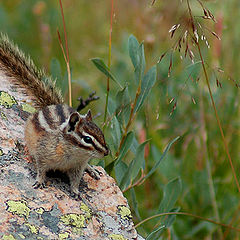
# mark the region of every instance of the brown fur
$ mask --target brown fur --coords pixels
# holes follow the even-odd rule
[[[37,172],[37,178],[36,187],[42,186],[45,181],[47,171],[51,169],[58,169],[67,173],[70,179],[71,189],[74,194],[78,194],[79,183],[84,170],[87,169],[91,176],[99,179],[97,171],[96,171],[88,165],[88,161],[94,157],[98,158],[108,154],[108,149],[106,145],[102,131],[92,121],[91,113],[89,110],[86,116],[80,115],[67,105],[63,105],[63,99],[60,93],[55,86],[55,82],[45,75],[43,71],[38,70],[31,59],[27,57],[4,35],[0,33],[0,71],[7,76],[12,84],[22,89],[33,98],[36,108],[42,109],[29,117],[26,123],[25,130],[25,141],[30,154],[35,160]],[[94,137],[95,143],[89,143],[89,136]],[[82,129],[88,136],[81,136]]]
[[[0,34],[0,70],[4,72],[4,74],[8,76],[12,82],[14,84],[18,86],[31,92],[34,97],[35,107],[40,108],[53,104],[63,103],[63,99],[60,93],[55,86],[55,82],[53,82],[51,78],[46,76],[43,71],[39,70],[34,64],[32,60],[19,50],[17,46],[10,42],[7,36],[1,33]],[[46,79],[46,82],[43,82],[43,79]]]
[[[55,170],[57,169],[66,172],[70,178],[71,190],[74,194],[78,194],[78,186],[84,170],[87,168],[89,173],[97,179],[99,178],[98,173],[87,164],[89,160],[94,157],[98,158],[108,154],[108,149],[105,143],[104,137],[102,132],[93,122],[89,121],[89,114],[83,116],[78,113],[73,111],[73,109],[65,105],[60,106],[58,105],[50,105],[30,116],[26,123],[25,132],[25,137],[26,145],[28,146],[30,155],[35,159],[37,170],[37,181],[38,185],[42,185],[45,181],[47,171],[51,169]],[[98,148],[94,143],[87,145],[83,142],[82,129],[96,139],[100,139],[103,149]],[[59,109],[65,109],[65,114],[66,114],[64,123],[62,123],[63,113]]]

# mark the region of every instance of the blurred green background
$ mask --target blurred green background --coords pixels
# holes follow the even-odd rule
[[[151,138],[151,142],[146,151],[146,172],[154,163],[168,142],[177,136],[182,136],[172,147],[166,159],[163,160],[158,170],[150,179],[140,186],[135,188],[140,214],[143,219],[155,214],[163,195],[163,186],[173,178],[180,176],[182,183],[182,191],[176,205],[181,207],[181,211],[191,213],[237,227],[240,223],[240,207],[239,194],[236,187],[231,170],[209,98],[197,51],[192,47],[195,58],[195,64],[191,63],[190,59],[181,60],[179,52],[173,53],[172,73],[168,76],[171,52],[168,52],[163,60],[157,64],[157,81],[144,108],[138,116],[133,127],[140,142]],[[239,179],[240,156],[239,149],[239,88],[240,60],[239,56],[240,42],[240,0],[234,0],[206,0],[202,2],[215,16],[218,23],[214,24],[201,18],[202,11],[197,1],[191,0],[193,14],[200,20],[211,48],[208,48],[202,40],[201,45],[218,111],[228,144],[235,169]],[[152,7],[151,0],[123,0],[114,2],[114,13],[112,39],[112,71],[121,81],[132,77],[133,67],[128,56],[127,41],[130,34],[134,34],[139,41],[144,41],[145,52],[148,68],[157,63],[159,57],[173,46],[177,38],[171,39],[168,31],[174,24],[183,21],[187,13],[186,1],[175,0],[169,1],[156,0]],[[102,99],[91,105],[95,114],[99,112],[103,114],[96,120],[101,125],[103,117],[106,88],[106,79],[89,60],[94,57],[102,57],[107,64],[108,54],[108,43],[110,24],[111,1],[105,1],[63,0],[64,10],[67,30],[74,89],[73,98],[75,105],[77,97],[81,95],[85,97],[95,89]],[[66,68],[63,56],[57,39],[57,28],[63,34],[62,20],[58,1],[18,0],[0,1],[0,31],[7,33],[10,39],[14,40],[26,53],[30,54],[37,66],[41,67],[58,79],[57,83],[67,95]],[[169,231],[164,231],[162,239],[240,239],[239,232],[232,230],[226,233],[226,228],[197,219],[185,216],[178,216]],[[139,231],[144,237],[153,230],[157,221],[153,220],[146,223],[140,227]],[[220,37],[222,41],[217,40],[209,30],[216,32]],[[117,86],[111,83],[112,97]],[[216,78],[222,84],[222,88],[216,86]],[[131,204],[131,196],[127,191],[125,194]],[[111,129],[108,125],[106,134],[110,135]],[[173,104],[177,101],[176,109],[172,112]],[[139,221],[133,212],[135,223]],[[191,71],[192,78],[187,77]],[[173,97],[175,102],[169,104]],[[218,71],[218,67],[225,71]],[[107,162],[111,162],[110,156]]]

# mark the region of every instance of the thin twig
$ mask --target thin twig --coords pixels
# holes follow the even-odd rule
[[[209,159],[209,155],[207,142],[208,140],[206,126],[206,121],[202,94],[201,93],[200,102],[200,122],[201,120],[200,132],[202,143],[202,148],[204,156],[206,160],[206,167],[208,178],[208,183],[209,187],[210,197],[212,203],[214,215],[215,215],[215,219],[219,222],[220,222],[220,218],[219,213],[214,186],[212,174],[210,161]],[[223,237],[223,233],[221,228],[218,229],[219,238],[221,238]]]
[[[163,216],[172,215],[182,215],[192,217],[206,221],[223,227],[234,230],[238,232],[240,232],[240,229],[229,225],[218,222],[215,221],[210,219],[199,216],[194,214],[183,212],[169,212],[167,213],[163,213],[157,214],[147,218],[135,225],[135,228],[137,228],[143,224],[144,223],[155,218]]]
[[[62,51],[63,51],[65,56],[64,57],[66,63],[68,76],[68,80],[69,94],[69,106],[72,106],[72,97],[71,80],[71,73],[70,66],[69,53],[68,46],[67,35],[65,22],[63,9],[62,2],[63,1],[59,0],[61,11],[62,18],[64,30],[64,33],[65,45],[66,55],[63,48],[63,45],[61,44]],[[58,34],[59,36],[60,38],[60,34]]]
[[[58,29],[57,28],[57,33],[60,46],[64,57],[65,62],[67,62],[66,54],[65,53],[62,42],[60,34]]]
[[[109,40],[109,44],[108,61],[108,67],[110,70],[111,62],[111,54],[112,38],[112,29],[113,21],[114,5],[114,0],[111,0],[111,10],[110,23]],[[107,90],[106,99],[104,115],[104,120],[103,131],[104,131],[107,124],[106,125],[107,117],[107,112],[109,96],[110,88],[110,79],[111,78],[107,77]]]
[[[123,193],[136,186],[138,186],[142,184],[143,184],[146,179],[145,178],[146,175],[144,173],[142,169],[142,173],[140,178],[133,184],[131,183],[127,188],[122,191]]]
[[[240,186],[237,177],[232,161],[229,151],[228,145],[226,141],[225,137],[220,120],[213,97],[210,85],[208,76],[205,65],[204,60],[202,55],[200,46],[198,41],[195,41],[200,57],[202,66],[204,73],[208,89],[212,104],[217,122],[221,135],[224,145],[227,156],[231,167],[232,172],[234,176],[235,182],[237,186],[239,192],[240,194]],[[189,1],[190,0],[187,0],[188,8],[192,23],[194,22],[190,6]]]
[[[235,182],[237,186],[239,192],[240,194],[240,186],[237,177],[232,161],[229,151],[228,145],[226,141],[225,137],[220,120],[218,114],[215,103],[210,86],[210,85],[207,73],[204,62],[201,51],[200,47],[198,42],[196,42],[196,43],[201,60],[204,73],[207,84],[208,89],[212,104],[215,114],[215,115],[217,122],[221,135],[224,145],[227,156],[232,170],[232,172],[234,176]]]

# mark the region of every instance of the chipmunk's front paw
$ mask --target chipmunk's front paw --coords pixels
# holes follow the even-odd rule
[[[80,193],[72,192],[70,194],[71,198],[72,198],[76,200],[82,199],[81,198]]]
[[[34,189],[36,189],[40,188],[41,189],[46,188],[46,186],[44,182],[41,183],[37,181],[32,185]]]
[[[85,170],[91,177],[97,180],[99,180],[101,178],[102,174],[102,172],[101,172],[89,165],[87,165],[87,168]]]

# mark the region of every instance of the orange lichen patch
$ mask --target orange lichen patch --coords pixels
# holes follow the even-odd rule
[[[16,145],[14,139],[8,137],[4,138],[6,137],[0,137],[1,143],[1,148],[3,151],[3,153],[6,153],[10,150],[15,149]]]
[[[44,189],[38,190],[32,189],[37,192],[36,193],[37,198],[41,200],[41,207],[46,211],[50,211],[54,205],[56,203],[60,211],[64,214],[74,212],[79,209],[79,213],[81,212],[79,208],[79,206],[81,202],[70,198],[67,194],[54,187],[52,187],[48,186],[48,187]],[[39,201],[29,202],[29,206],[34,209],[38,209],[39,207]]]
[[[63,199],[59,200],[55,200],[55,202],[58,206],[58,207],[63,214],[65,214],[70,213],[74,211],[76,212],[76,209],[79,209],[79,213],[81,212],[79,207],[81,202],[79,201],[77,201],[73,199],[71,199],[67,196],[66,195]]]
[[[0,208],[1,210],[4,205],[4,204],[3,200],[5,199],[9,199],[13,198],[16,199],[20,199],[21,194],[16,187],[17,186],[10,184],[12,185],[4,186],[0,185]]]

